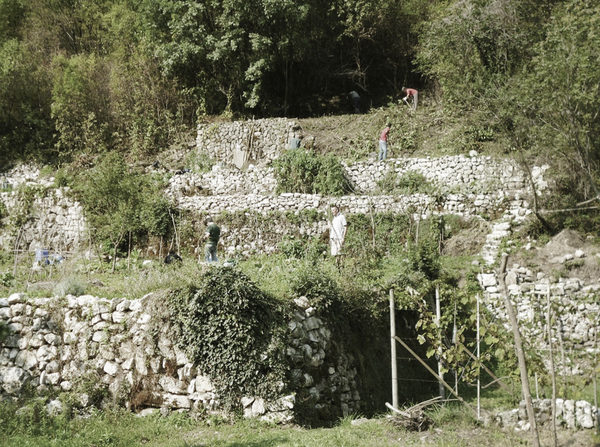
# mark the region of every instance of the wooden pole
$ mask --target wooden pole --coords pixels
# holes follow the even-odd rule
[[[565,399],[568,395],[568,384],[566,370],[566,360],[565,351],[562,334],[563,328],[562,321],[559,314],[557,316],[558,328],[558,337],[559,345],[561,356],[561,364],[562,380],[565,388],[564,393]]]
[[[406,344],[403,340],[396,336],[395,339],[397,341],[414,357],[447,389],[454,395],[457,399],[468,407],[477,415],[477,410],[470,405],[462,399],[459,395],[455,393],[451,386],[446,383],[442,378],[438,376],[436,372],[424,361]]]
[[[597,366],[594,370],[593,380],[594,388],[594,404],[596,408],[596,433],[600,435],[600,408],[598,408],[598,404],[597,377],[597,373],[598,369]],[[598,339],[597,335],[598,321],[596,321],[594,325],[594,364],[598,366],[598,348],[597,339]],[[598,304],[598,299],[596,295],[596,307]]]
[[[499,378],[488,368],[484,365],[486,364],[481,364],[481,367],[495,380],[492,382],[498,383],[498,385],[510,394],[513,395],[513,391]],[[464,350],[473,360],[477,361],[477,357],[465,346],[461,343],[461,345]]]
[[[391,288],[389,293],[390,309],[390,329],[391,351],[391,364],[392,386],[392,404],[394,408],[398,408],[398,386],[397,363],[396,343],[395,341],[396,337],[395,318],[395,306],[394,293]]]
[[[436,323],[435,321],[438,331],[438,341],[439,345],[437,355],[437,359],[438,375],[443,381],[444,373],[443,375],[442,352],[442,345],[441,322],[441,308],[440,299],[439,286],[436,286],[435,291]],[[445,397],[445,392],[443,384],[440,381],[439,386],[439,395],[443,400]]]
[[[453,333],[453,337],[452,341],[455,347],[456,348],[458,344],[457,323],[457,307],[456,300],[454,304]],[[456,393],[458,394],[458,373],[456,367],[454,370],[454,381],[455,379],[454,388]]]
[[[480,316],[480,296],[478,292],[476,299],[476,313],[477,311],[476,320],[476,346],[477,368],[477,415],[478,421],[480,418],[481,403],[480,394],[481,387],[480,378]]]
[[[551,404],[552,414],[552,427],[553,433],[554,447],[558,446],[556,427],[556,379],[554,361],[553,353],[552,334],[551,305],[550,283],[548,284],[547,295],[547,317],[548,339],[550,359],[550,365],[552,385],[552,400]]]
[[[509,296],[505,282],[506,266],[508,259],[508,255],[503,253],[499,272],[498,273],[498,279],[500,283],[503,297],[512,329],[515,342],[515,346],[520,372],[523,397],[525,401],[531,432],[533,444],[534,447],[540,447],[539,436],[532,402],[526,363],[521,336],[515,311]]]

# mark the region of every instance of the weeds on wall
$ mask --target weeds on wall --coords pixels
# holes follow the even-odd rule
[[[377,186],[380,192],[390,194],[397,194],[410,195],[418,193],[427,194],[433,194],[436,188],[428,181],[424,175],[416,171],[408,171],[399,176],[395,172],[390,170],[382,179],[377,182]]]
[[[274,172],[278,184],[276,192],[291,192],[311,194],[319,194],[335,196],[343,195],[351,191],[351,186],[346,176],[344,168],[336,156],[330,154],[324,155],[318,154],[311,150],[301,148],[289,150],[273,162]]]

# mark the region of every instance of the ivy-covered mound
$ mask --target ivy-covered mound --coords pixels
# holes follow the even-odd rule
[[[285,359],[286,310],[283,304],[262,291],[243,272],[231,267],[212,267],[203,273],[196,284],[175,291],[170,294],[170,302],[173,306],[172,315],[178,331],[178,344],[199,366],[203,373],[210,376],[226,406],[232,408],[242,395],[269,397],[279,393],[286,374]]]

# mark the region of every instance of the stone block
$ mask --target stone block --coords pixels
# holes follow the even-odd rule
[[[109,375],[114,377],[117,373],[119,370],[119,366],[116,362],[107,361],[104,365],[103,370],[105,373]]]
[[[191,400],[187,396],[175,394],[170,394],[168,393],[163,395],[163,404],[165,407],[179,409],[191,409]]]

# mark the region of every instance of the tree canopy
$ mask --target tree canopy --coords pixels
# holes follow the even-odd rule
[[[594,0],[439,0],[428,2],[416,0],[334,0],[327,2],[316,0],[48,0],[0,0],[0,162],[26,157],[59,162],[77,157],[114,151],[145,155],[166,147],[182,129],[191,129],[202,114],[224,114],[228,116],[303,116],[352,111],[348,93],[357,90],[367,103],[381,105],[398,96],[401,86],[410,84],[441,100],[446,112],[477,111],[486,121],[506,130],[520,149],[544,154],[551,160],[556,153],[576,174],[574,201],[598,195],[599,144],[598,93],[600,83],[599,6]]]

